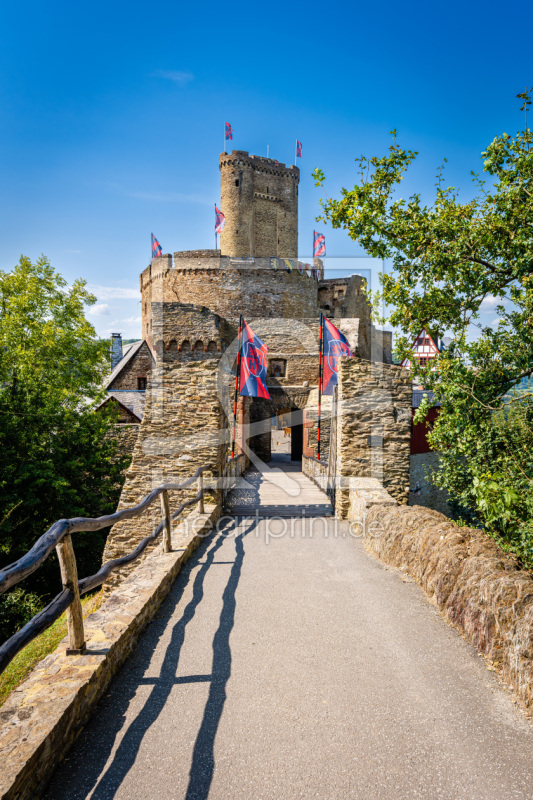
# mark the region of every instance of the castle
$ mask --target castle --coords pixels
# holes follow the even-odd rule
[[[299,168],[237,150],[220,154],[221,208],[226,217],[219,250],[181,251],[155,258],[139,277],[142,301],[142,342],[130,347],[121,360],[116,359],[108,389],[122,408],[124,422],[139,422],[142,417],[143,395],[150,372],[150,361],[168,365],[220,357],[235,339],[241,312],[269,348],[267,385],[273,402],[256,401],[250,411],[252,423],[283,412],[303,410],[316,403],[320,312],[334,321],[347,338],[353,353],[366,360],[391,363],[391,333],[376,330],[372,324],[370,306],[364,291],[365,280],[360,275],[324,280],[322,260],[314,259],[314,275],[298,261],[298,206]],[[294,458],[313,454],[313,433],[307,424],[300,438],[295,430]],[[270,459],[268,430],[250,443],[262,459]]]
[[[119,507],[131,506],[161,482],[177,482],[192,475],[199,466],[211,465],[206,475],[212,499],[221,513],[224,487],[251,463],[259,466],[271,462],[273,431],[280,418],[290,423],[290,458],[322,486],[334,486],[336,515],[344,519],[349,513],[352,479],[371,478],[404,504],[409,493],[409,449],[411,414],[411,388],[408,371],[391,364],[391,335],[372,326],[371,311],[361,275],[325,280],[322,260],[314,259],[313,266],[298,262],[298,168],[236,150],[220,155],[221,209],[226,219],[219,249],[176,252],[155,258],[140,276],[143,339],[122,349],[119,333],[113,337],[113,369],[107,383],[108,401],[119,407],[124,438],[133,452]],[[268,347],[267,386],[271,399],[239,397],[236,419],[236,458],[232,458],[233,396],[239,318],[241,314]],[[334,414],[332,397],[322,398],[321,461],[316,460],[320,313],[331,319],[347,338],[354,358],[340,359],[338,397]],[[149,516],[115,524],[107,539],[104,561],[123,555],[158,523]],[[118,583],[127,572],[126,566],[109,579],[110,586]]]

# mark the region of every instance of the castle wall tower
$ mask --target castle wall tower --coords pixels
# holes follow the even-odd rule
[[[221,209],[226,218],[225,228],[220,237],[221,254],[236,257],[252,256],[268,258],[272,257],[297,258],[298,252],[298,188],[300,173],[296,166],[288,167],[274,160],[252,155],[245,151],[234,150],[231,154],[221,153],[219,160],[221,175]]]

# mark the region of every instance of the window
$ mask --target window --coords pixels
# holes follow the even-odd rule
[[[239,185],[239,181],[237,178],[235,181],[235,186],[238,187]]]
[[[137,380],[137,386],[138,390],[146,390],[147,386],[147,378],[145,377],[138,377]]]
[[[426,366],[428,362],[429,359],[427,357],[423,356],[421,358],[420,356],[419,362],[421,366]]]
[[[269,362],[269,371],[271,377],[286,377],[286,361],[282,359],[276,359]]]

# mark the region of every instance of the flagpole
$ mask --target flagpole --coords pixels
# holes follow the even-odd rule
[[[297,148],[298,140],[296,140],[295,149],[295,157],[294,164],[296,167],[297,159]]]
[[[324,340],[323,332],[324,318],[322,312],[320,315],[320,340],[319,363],[319,376],[318,399],[318,421],[317,444],[317,458],[320,462],[321,443],[320,439],[321,429],[321,408],[322,388],[323,366],[323,338]]]
[[[242,327],[243,317],[241,313],[239,319],[238,342],[237,366],[236,373],[235,386],[234,401],[233,422],[232,445],[232,459],[235,455],[236,421],[237,411],[237,407],[240,379],[241,347],[242,349]]]

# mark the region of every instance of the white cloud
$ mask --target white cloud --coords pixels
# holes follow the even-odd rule
[[[116,324],[131,325],[137,325],[141,323],[142,321],[142,317],[140,316],[133,316],[131,317],[125,318],[115,321],[118,323]]]
[[[90,285],[86,288],[92,293],[96,295],[99,300],[131,299],[140,300],[141,298],[139,290],[135,288],[119,287],[96,285]]]
[[[153,77],[157,77],[169,80],[176,83],[180,85],[184,85],[193,80],[194,77],[193,74],[188,71],[164,70],[157,70],[153,75]]]
[[[105,303],[101,303],[95,305],[89,309],[87,313],[94,316],[100,316],[109,315],[110,311],[109,310],[109,305]]]
[[[494,328],[498,327],[499,323],[501,322],[501,318],[497,317],[499,318],[495,318],[490,324],[490,327]]]
[[[490,294],[485,297],[485,298],[481,304],[480,309],[482,311],[488,311],[494,309],[498,305],[503,304],[501,303],[505,301],[501,298]]]

